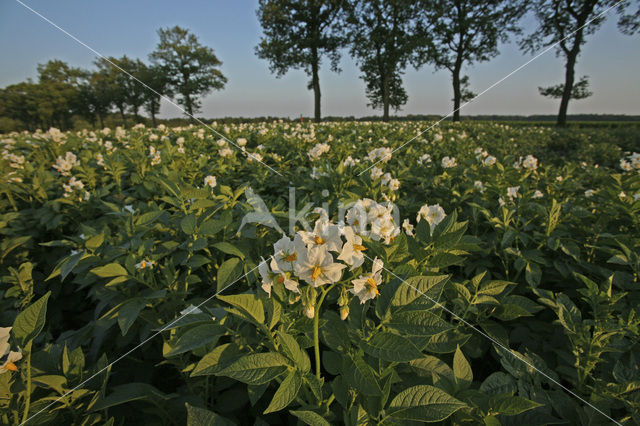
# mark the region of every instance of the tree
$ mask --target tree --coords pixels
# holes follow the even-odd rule
[[[525,52],[532,53],[541,48],[557,44],[556,55],[565,57],[565,80],[563,85],[549,88],[551,95],[561,89],[560,104],[557,121],[558,126],[566,125],[568,105],[571,98],[577,99],[574,95],[580,93],[580,87],[575,85],[575,66],[582,47],[586,41],[586,37],[596,32],[606,19],[604,12],[614,6],[620,17],[618,25],[623,33],[632,34],[638,31],[640,23],[640,11],[633,15],[625,13],[630,2],[614,0],[537,0],[532,6],[539,25],[535,31],[520,42],[520,46]]]
[[[62,129],[70,128],[73,114],[78,108],[79,98],[79,88],[81,81],[85,76],[85,72],[77,68],[72,67],[60,60],[51,60],[43,64],[39,64],[37,68],[38,72],[38,83],[35,89],[38,94],[38,99],[37,110],[41,121],[49,126],[56,126]]]
[[[193,122],[193,115],[199,111],[201,104],[198,97],[209,93],[213,90],[221,90],[228,81],[218,68],[222,63],[216,56],[211,48],[200,44],[196,36],[185,29],[176,26],[172,28],[158,29],[160,40],[155,51],[150,54],[150,58],[154,65],[160,66],[169,78],[170,85],[179,96],[178,102],[185,107],[187,114]]]
[[[140,73],[145,65],[141,60],[128,58],[126,55],[117,60],[117,64],[134,78],[131,77],[123,73],[121,75],[121,83],[124,90],[124,97],[125,103],[129,110],[134,116],[136,122],[140,122],[140,118],[139,111],[143,104],[145,99],[145,92],[149,90],[141,84],[136,79],[140,80]]]
[[[396,111],[407,102],[408,97],[402,85],[401,76],[418,46],[419,36],[416,30],[416,21],[417,7],[414,1],[408,0],[361,0],[356,3],[349,16],[349,33],[350,51],[363,73],[361,77],[366,82],[366,94],[370,102],[369,106],[375,109],[382,107],[384,121],[389,121],[389,110],[392,106]]]
[[[128,95],[127,91],[126,82],[130,78],[118,68],[125,64],[120,65],[120,60],[114,57],[100,58],[95,61],[95,65],[97,66],[96,85],[100,95],[104,103],[115,107],[120,113],[124,128],[127,125],[125,113],[127,109],[127,99]],[[113,64],[119,65],[117,67]]]
[[[460,121],[460,104],[476,96],[468,89],[468,76],[461,76],[463,67],[478,62],[486,61],[498,55],[498,42],[506,42],[511,34],[521,32],[517,24],[526,10],[522,0],[422,0],[422,23],[423,46],[421,54],[417,56],[415,61],[417,66],[430,62],[438,69],[446,69],[451,73],[453,90],[453,121]]]
[[[110,63],[108,68],[102,64],[97,64],[98,69],[90,74],[86,86],[83,90],[84,99],[89,103],[86,106],[89,112],[93,112],[97,117],[100,123],[100,127],[104,128],[104,119],[111,110],[113,106],[113,97],[114,75],[112,74]]]
[[[160,105],[161,95],[170,97],[172,95],[169,84],[169,80],[161,67],[153,65],[149,66],[143,64],[138,71],[137,77],[149,87],[142,92],[143,100],[143,107],[151,117],[154,128],[156,125],[156,116],[160,110]],[[149,90],[150,88],[154,90]]]
[[[321,120],[321,95],[319,73],[322,57],[327,56],[330,61],[330,69],[335,72],[340,72],[338,65],[340,57],[339,49],[346,45],[342,30],[345,16],[346,0],[260,0],[257,15],[264,34],[255,50],[258,57],[269,61],[269,68],[279,79],[291,69],[302,69],[311,79],[307,87],[314,92],[314,118],[317,123]]]
[[[36,89],[37,84],[28,79],[27,81],[7,86],[0,91],[0,107],[2,115],[18,122],[25,126],[30,132],[39,126],[43,126],[37,113],[38,101]]]

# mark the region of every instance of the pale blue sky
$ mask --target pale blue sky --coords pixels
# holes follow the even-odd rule
[[[108,1],[88,0],[22,0],[27,4],[104,55],[146,58],[157,43],[156,28],[178,25],[190,28],[202,42],[211,47],[223,63],[222,72],[230,79],[224,91],[215,92],[204,99],[202,115],[208,117],[237,116],[312,116],[312,92],[306,89],[307,76],[301,71],[292,71],[279,80],[270,74],[267,63],[253,54],[261,32],[255,13],[257,0],[191,0],[187,1],[117,0]],[[615,15],[611,15],[601,30],[589,38],[577,65],[577,75],[589,75],[594,95],[590,99],[572,102],[569,113],[615,113],[640,114],[640,36],[626,36],[617,32]],[[55,58],[61,59],[75,66],[90,67],[95,55],[13,0],[0,0],[0,56],[2,63],[0,74],[0,88],[36,76],[36,64]],[[538,96],[537,87],[562,82],[563,62],[549,52],[463,109],[462,114],[556,114],[558,102]],[[345,52],[341,62],[342,74],[331,73],[325,66],[321,74],[322,115],[352,115],[357,116],[379,114],[368,107],[358,69]],[[410,98],[400,114],[445,114],[450,111],[452,92],[449,75],[426,66],[418,71],[409,68],[403,80]],[[532,57],[523,55],[514,44],[501,45],[501,55],[489,62],[475,65],[468,70],[472,91],[480,92]],[[169,105],[163,105],[162,116],[179,116],[181,112]],[[528,19],[522,24],[529,29],[535,23]]]

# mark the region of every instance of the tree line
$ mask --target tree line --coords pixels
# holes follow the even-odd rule
[[[321,121],[321,88],[319,74],[323,61],[328,60],[331,71],[338,72],[341,55],[346,50],[360,69],[370,107],[382,110],[382,119],[388,122],[391,109],[398,111],[409,100],[401,78],[409,66],[419,69],[426,66],[450,72],[453,94],[452,120],[460,121],[460,107],[476,95],[470,90],[470,78],[463,70],[476,63],[488,61],[499,54],[498,45],[515,38],[524,53],[533,53],[552,45],[565,61],[564,82],[550,87],[539,87],[540,95],[561,99],[556,124],[565,126],[569,101],[590,96],[588,77],[575,77],[575,64],[587,37],[597,31],[605,20],[607,9],[612,8],[618,16],[618,26],[624,34],[635,34],[640,28],[640,9],[630,14],[627,0],[260,0],[256,14],[264,34],[255,50],[258,57],[268,61],[270,71],[280,78],[293,68],[303,70],[310,78],[307,88],[314,93],[314,120]],[[158,30],[159,41],[148,62],[123,56],[97,59],[94,71],[75,68],[59,60],[53,60],[38,66],[38,79],[8,86],[0,91],[0,116],[14,120],[29,129],[52,126],[70,128],[73,116],[80,116],[93,125],[103,126],[104,118],[113,111],[119,113],[125,127],[128,114],[140,122],[140,110],[146,111],[155,126],[162,94],[180,104],[190,118],[200,110],[202,96],[214,90],[222,90],[227,80],[219,69],[221,63],[210,47],[202,45],[194,34],[177,26]],[[523,34],[520,22],[529,11],[536,17],[538,27],[529,34]]]
[[[149,115],[154,126],[160,110],[160,98],[174,99],[191,118],[200,108],[200,97],[213,90],[222,89],[228,79],[218,69],[221,64],[211,48],[202,45],[194,34],[185,29],[177,27],[158,30],[159,41],[155,50],[149,54],[149,63],[126,56],[98,58],[94,63],[95,69],[89,70],[73,67],[60,60],[51,60],[37,67],[37,82],[29,80],[0,89],[0,116],[16,121],[28,129],[56,127],[63,129],[71,129],[73,117],[81,117],[93,126],[104,127],[105,118],[114,111],[120,114],[123,127],[127,125],[127,117],[133,116],[135,123],[142,121],[140,114],[143,110]]]

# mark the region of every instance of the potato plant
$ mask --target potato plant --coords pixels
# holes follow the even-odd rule
[[[345,425],[434,423],[453,424],[635,424],[640,422],[640,316],[640,153],[632,133],[596,129],[568,130],[489,123],[440,124],[421,134],[431,123],[299,123],[282,121],[247,124],[211,123],[226,139],[203,127],[108,129],[98,131],[14,133],[1,136],[0,231],[0,421],[4,424],[272,424]]]

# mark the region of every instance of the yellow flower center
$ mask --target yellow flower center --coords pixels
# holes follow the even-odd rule
[[[288,262],[292,262],[297,260],[297,254],[295,253],[293,253],[284,258]]]
[[[320,266],[314,266],[313,268],[312,275],[312,279],[315,280],[319,277],[322,272],[322,270]]]
[[[353,247],[354,251],[365,251],[366,249],[363,245],[357,244],[353,244]]]
[[[146,263],[147,262],[143,261],[141,263],[141,268],[144,268],[142,269],[146,268]]]
[[[314,239],[316,244],[321,245],[319,244],[323,244],[326,242],[319,236],[315,236],[315,238]]]
[[[14,372],[18,370],[17,366],[12,362],[7,362],[5,366],[6,369]]]
[[[371,290],[377,295],[379,295],[379,290],[378,292],[377,284],[373,278],[371,277],[369,277],[366,282],[370,289]]]

